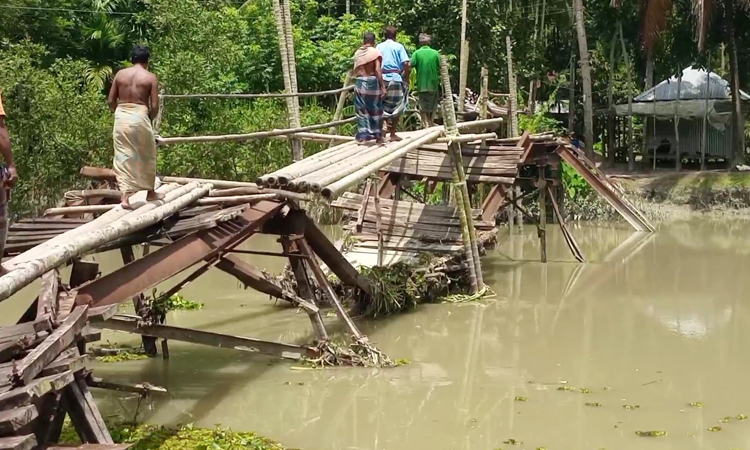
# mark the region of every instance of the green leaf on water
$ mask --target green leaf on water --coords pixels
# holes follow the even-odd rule
[[[646,437],[662,437],[667,435],[667,431],[658,430],[654,430],[652,431],[638,431],[634,432],[639,436]]]
[[[720,423],[728,423],[735,419],[733,418],[735,417],[728,416],[719,420]]]
[[[586,388],[580,388],[580,392],[586,394],[587,394],[591,393],[590,389]]]
[[[548,450],[544,447],[537,447],[536,450]]]
[[[569,386],[561,386],[557,388],[557,390],[562,391],[572,391],[576,390],[576,388]]]
[[[740,414],[736,416],[736,419],[739,420],[739,421],[748,419],[748,416],[744,414]]]
[[[521,441],[511,438],[503,442],[505,444],[514,445],[518,445],[522,444],[522,441]]]
[[[688,404],[690,405],[689,406],[700,408],[702,408],[704,405],[700,402],[692,402]]]
[[[602,404],[598,402],[589,402],[585,403],[585,406],[595,407],[599,407],[603,405]]]
[[[639,409],[640,407],[640,405],[623,405],[623,408],[627,410]]]
[[[405,358],[399,358],[394,361],[394,366],[398,367],[399,366],[411,364],[411,362],[409,359]]]
[[[516,396],[515,399],[515,401],[522,402],[527,402],[529,398],[521,396]]]
[[[708,427],[708,431],[715,432],[721,431],[722,429],[722,427],[720,426],[713,426],[709,428]]]

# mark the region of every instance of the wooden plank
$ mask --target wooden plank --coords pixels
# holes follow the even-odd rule
[[[90,308],[87,315],[90,321],[102,321],[107,320],[113,316],[118,312],[119,308],[119,304],[112,305],[107,305],[98,307]]]
[[[66,348],[75,341],[75,334],[79,333],[84,326],[87,318],[86,313],[88,305],[77,306],[65,320],[60,327],[55,330],[42,344],[37,347],[18,364],[14,371],[14,383],[25,385],[29,383],[42,371],[45,366],[51,362]]]
[[[497,213],[504,202],[509,186],[501,184],[493,185],[489,193],[484,201],[482,205],[482,220],[494,222]]]
[[[17,408],[0,411],[0,436],[5,436],[17,434],[19,430],[35,420],[38,416],[37,408],[33,405],[27,405]]]
[[[65,403],[68,414],[82,441],[86,443],[113,444],[113,441],[86,385],[82,380],[75,380],[64,389]]]
[[[20,219],[17,223],[53,223],[74,224],[78,224],[78,225],[87,223],[91,221],[91,219],[84,219],[62,218],[45,218],[24,218]]]
[[[30,450],[34,448],[37,444],[36,437],[32,434],[28,435],[22,436],[15,436],[0,438],[0,450]]]
[[[132,297],[133,309],[140,318],[145,319],[148,313],[145,302],[144,294],[138,293]],[[156,338],[143,335],[141,338],[145,353],[150,356],[156,356],[158,352]],[[132,246],[125,246],[120,249],[123,264],[127,266],[136,260]],[[98,307],[102,309],[102,316],[98,319],[106,320],[117,312],[119,304],[107,305]],[[103,317],[108,313],[110,317]]]
[[[43,376],[48,376],[68,371],[75,372],[85,369],[88,358],[88,356],[84,354],[85,355],[78,355],[69,357],[59,361],[53,362],[43,369],[40,375]]]
[[[30,231],[51,230],[61,230],[66,231],[71,230],[76,228],[81,224],[71,223],[62,223],[51,222],[47,223],[16,223],[10,226],[9,229],[11,231],[19,231],[26,230]]]
[[[90,387],[121,392],[126,392],[142,394],[152,392],[163,393],[167,393],[167,389],[147,383],[142,383],[134,385],[110,382],[93,376],[86,377],[86,382]]]
[[[227,348],[244,351],[267,354],[295,360],[300,360],[303,356],[310,357],[318,356],[317,350],[311,347],[267,341],[257,339],[165,325],[151,324],[139,324],[135,318],[126,316],[116,316],[104,322],[95,322],[95,326],[103,328],[153,336],[164,339],[175,340],[216,347]]]
[[[7,409],[17,407],[30,402],[34,398],[40,397],[48,392],[59,390],[72,383],[74,378],[72,372],[66,372],[49,376],[36,379],[27,385],[0,394],[0,409]]]
[[[37,304],[37,318],[44,315],[52,314],[53,316],[57,314],[57,301],[59,286],[59,276],[56,270],[52,270],[42,276],[42,285]]]

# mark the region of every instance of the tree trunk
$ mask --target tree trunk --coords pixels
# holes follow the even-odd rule
[[[573,31],[571,41],[570,68],[569,92],[568,131],[575,131],[576,111],[575,91],[576,85],[576,57],[575,53],[577,41],[577,35],[574,29]]]
[[[584,16],[583,0],[574,0],[575,14],[575,19],[580,57],[580,62],[584,103],[584,119],[585,153],[591,159],[593,159],[594,140],[593,119],[592,86],[590,61],[585,27]]]
[[[708,110],[709,106],[710,84],[710,75],[711,71],[710,66],[710,52],[708,52],[708,62],[706,68],[707,75],[706,76],[706,85],[704,109],[702,124],[701,154],[701,171],[706,171],[705,159],[708,137]]]
[[[647,91],[653,87],[654,73],[654,50],[652,46],[651,48],[647,49],[645,69],[644,86],[645,90]],[[644,138],[644,153],[647,149],[647,145],[648,141],[647,138],[649,134],[649,123],[647,119],[644,122],[643,134]],[[644,155],[645,158],[645,152]]]
[[[515,74],[513,67],[512,40],[511,36],[509,34],[506,38],[507,61],[508,69],[509,97],[507,106],[509,118],[509,137],[515,137],[519,136],[517,110],[518,99],[517,94],[517,86]]]
[[[614,75],[615,69],[616,42],[617,32],[614,32],[612,38],[610,45],[609,74],[608,89],[607,93],[608,99],[607,126],[607,155],[610,167],[613,167],[615,163],[615,140],[614,136],[615,130],[614,118],[615,120],[613,98]]]
[[[727,15],[725,19],[729,51],[730,87],[732,106],[731,149],[732,155],[731,162],[731,166],[743,164],[745,159],[744,152],[744,120],[742,112],[739,82],[738,54],[735,33],[734,19],[735,17],[735,7],[734,0],[727,0],[725,10]]]
[[[618,27],[622,50],[623,55],[622,56],[626,66],[626,70],[628,74],[628,84],[629,84],[627,93],[628,99],[628,115],[629,123],[628,146],[628,169],[631,173],[635,168],[634,143],[634,124],[632,104],[634,94],[631,90],[633,83],[632,69],[624,38],[621,22],[618,22]]]
[[[681,150],[680,146],[679,123],[679,108],[681,93],[682,69],[678,69],[680,70],[678,78],[677,95],[675,103],[674,112],[674,118],[673,118],[675,138],[674,143],[674,148],[676,160],[675,165],[676,170],[679,171],[681,170]],[[656,152],[653,157],[656,158]]]

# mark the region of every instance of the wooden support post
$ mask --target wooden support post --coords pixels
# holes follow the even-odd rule
[[[33,425],[34,433],[38,443],[44,449],[48,443],[58,442],[59,438],[58,425],[61,431],[65,415],[65,411],[60,408],[61,392],[53,392],[45,395],[36,402],[36,406],[30,405],[33,409],[34,413],[38,411],[38,416]],[[28,406],[19,409],[29,408]],[[37,414],[32,414],[36,417]]]
[[[260,292],[277,298],[284,299],[283,289],[280,285],[266,278],[261,271],[234,254],[225,254],[220,258],[215,267],[236,278],[247,287],[252,288]]]
[[[310,284],[307,270],[302,258],[290,257],[289,262],[297,284],[297,294],[313,306],[315,305],[316,301],[313,290]],[[317,307],[308,307],[304,308],[308,315],[316,337],[320,341],[328,341],[328,335]],[[298,255],[302,254],[296,240],[292,240],[284,236],[281,240],[282,246],[285,253],[294,254]],[[312,264],[316,264],[313,259]]]
[[[302,254],[309,258],[303,260],[313,274],[320,288],[328,298],[336,313],[339,318],[347,327],[349,331],[358,341],[367,339],[365,335],[361,333],[346,311],[322,270],[315,259],[313,251],[305,238],[296,240],[297,246]]]
[[[364,190],[362,203],[358,211],[357,216],[356,226],[355,228],[358,233],[361,233],[363,224],[367,209],[367,207],[373,186],[376,182],[372,179],[367,181],[366,186]],[[375,196],[378,197],[378,195]]]
[[[376,218],[376,229],[378,240],[378,246],[377,265],[382,267],[384,258],[384,250],[383,233],[382,226],[380,202],[380,197],[376,194],[373,199],[375,208]]]
[[[542,178],[541,171],[543,171],[543,167],[540,167],[540,178],[537,185],[539,196],[539,236],[541,247],[541,262],[546,263],[547,261],[547,251],[546,228],[546,191],[547,193],[546,185],[546,181]]]
[[[138,316],[145,320],[147,315],[147,309],[145,303],[145,299],[142,293],[139,293],[132,297],[133,306],[135,311]],[[148,336],[143,335],[141,338],[145,353],[150,356],[156,356],[157,352],[156,337]],[[135,261],[135,258],[133,250],[131,246],[125,246],[120,249],[122,260],[124,265],[127,265]]]
[[[518,101],[517,86],[517,82],[513,66],[512,41],[510,34],[506,36],[506,44],[509,88],[509,96],[507,105],[509,129],[508,130],[509,137],[514,137],[519,136],[517,108]]]

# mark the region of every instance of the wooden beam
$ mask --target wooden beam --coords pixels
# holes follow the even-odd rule
[[[0,436],[5,436],[18,434],[18,431],[36,419],[38,416],[37,408],[33,405],[26,405],[21,407],[2,411],[0,411]]]
[[[60,390],[74,381],[73,372],[64,372],[64,373],[36,379],[27,385],[12,390],[4,393],[0,394],[0,409],[7,409],[17,407],[28,403],[34,398],[40,397],[48,392]]]
[[[33,430],[40,448],[45,448],[48,443],[53,442],[58,442],[65,416],[65,412],[61,409],[60,404],[62,392],[51,392],[36,401],[35,410],[40,412],[38,417],[33,424]]]
[[[493,185],[482,205],[482,211],[481,220],[486,221],[494,220],[497,213],[503,204],[509,188],[507,185],[501,184]]]
[[[244,337],[165,325],[149,324],[139,324],[135,318],[123,316],[116,316],[106,321],[96,323],[97,327],[128,332],[138,334],[148,334],[159,338],[187,342],[204,345],[271,355],[289,359],[298,360],[304,357],[318,357],[318,352],[315,348],[297,345],[273,342]]]
[[[0,450],[30,450],[36,447],[37,443],[36,439],[34,435],[30,434],[31,435],[19,436],[14,436],[10,437],[0,438]]]
[[[84,443],[114,444],[109,432],[88,388],[88,387],[82,379],[76,379],[65,388],[64,392],[66,409],[76,430]]]
[[[75,341],[75,335],[80,332],[86,323],[87,318],[86,313],[88,306],[77,306],[73,311],[55,331],[28,355],[14,368],[13,375],[13,379],[14,383],[24,385],[28,384],[50,363],[66,348]]]
[[[109,382],[96,377],[89,376],[85,378],[87,383],[90,387],[96,388],[124,392],[136,393],[141,394],[153,392],[162,393],[167,393],[167,389],[147,383],[142,383],[133,385],[127,384]]]
[[[73,266],[71,272],[69,284],[71,288],[77,288],[86,283],[95,279],[99,273],[99,263],[92,261],[88,261],[77,259],[73,262]]]
[[[258,291],[274,297],[284,299],[283,290],[280,285],[266,278],[261,271],[250,264],[246,262],[236,255],[228,254],[221,257],[215,267],[235,277],[247,287],[250,287]]]
[[[304,232],[305,240],[315,253],[344,284],[351,286],[356,286],[363,290],[366,294],[371,295],[369,282],[361,275],[330,241],[327,237],[308,216],[304,216],[305,223]],[[315,264],[313,259],[310,264]]]
[[[244,240],[251,235],[267,220],[272,217],[284,206],[280,203],[267,201],[262,201],[248,208],[237,218],[224,222],[218,226],[189,235],[146,256],[79,289],[76,301],[80,304],[92,303],[95,307],[123,302],[137,294],[157,285],[197,263],[206,259],[211,259],[228,247]]]
[[[142,293],[138,293],[132,297],[134,309],[137,315],[144,319],[146,318],[147,312],[145,305],[145,300]],[[141,337],[145,353],[150,356],[157,356],[157,343],[155,337],[143,335]],[[136,260],[132,246],[125,246],[120,249],[123,264],[126,265],[131,264]]]

